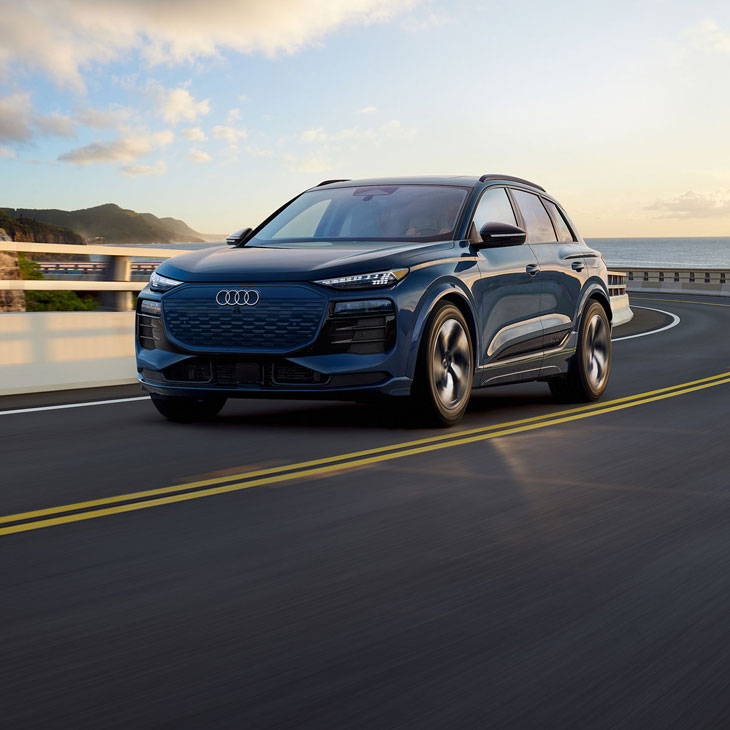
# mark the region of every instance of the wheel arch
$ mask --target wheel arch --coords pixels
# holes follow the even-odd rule
[[[476,317],[472,303],[465,292],[458,286],[452,283],[444,283],[422,300],[416,318],[416,323],[413,329],[408,364],[408,375],[414,377],[421,341],[427,325],[431,318],[437,306],[443,302],[447,302],[457,307],[464,317],[469,331],[474,355],[474,368],[477,366],[479,347],[479,334]]]
[[[580,315],[577,319],[576,326],[578,326],[586,307],[590,301],[597,301],[604,308],[610,325],[613,318],[609,295],[598,282],[594,282],[593,285],[587,288],[582,298],[581,305],[579,309]]]

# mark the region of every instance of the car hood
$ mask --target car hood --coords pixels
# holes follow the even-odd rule
[[[325,245],[308,248],[216,247],[177,256],[162,263],[158,269],[159,274],[187,282],[305,281],[409,266],[444,256],[444,252],[454,248],[454,241],[442,242],[408,243],[399,242],[340,246],[334,245]]]

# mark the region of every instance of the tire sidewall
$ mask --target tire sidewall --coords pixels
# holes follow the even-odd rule
[[[416,375],[416,395],[422,402],[428,416],[442,425],[447,426],[453,425],[461,419],[468,405],[471,389],[473,385],[474,367],[474,350],[471,336],[468,325],[462,312],[453,304],[446,302],[436,307],[430,319],[427,329],[422,338],[418,367]],[[468,343],[470,360],[468,372],[468,381],[467,394],[456,408],[450,409],[445,407],[436,393],[433,372],[432,356],[436,337],[442,324],[449,319],[454,319],[459,322],[465,332]]]
[[[612,359],[611,328],[606,312],[602,305],[593,299],[586,308],[583,314],[579,336],[579,343],[576,361],[578,378],[587,397],[592,400],[597,400],[602,395],[606,388],[609,380]],[[587,375],[588,324],[596,313],[602,318],[608,335],[607,360],[607,372],[602,384],[597,390],[592,384]]]

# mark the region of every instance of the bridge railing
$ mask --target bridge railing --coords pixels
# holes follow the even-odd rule
[[[724,296],[730,296],[730,270],[715,269],[695,267],[614,267],[615,271],[625,274],[628,291],[663,292],[706,294]]]
[[[104,302],[105,308],[120,311],[130,311],[132,307],[132,292],[140,291],[146,284],[146,280],[132,281],[132,258],[142,257],[155,259],[155,265],[161,260],[183,253],[189,253],[190,249],[164,248],[160,247],[152,248],[12,242],[0,241],[0,251],[11,252],[54,254],[94,255],[103,257],[103,262],[54,262],[52,263],[73,267],[77,275],[83,275],[83,271],[87,272],[84,278],[57,280],[46,279],[32,280],[10,279],[0,280],[0,290],[13,291],[38,291],[47,290],[108,292]],[[101,275],[101,279],[93,278],[88,274]],[[42,272],[45,267],[41,264]]]

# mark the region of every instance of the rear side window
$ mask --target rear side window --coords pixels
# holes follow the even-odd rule
[[[486,222],[496,222],[516,225],[516,219],[510,201],[504,188],[490,188],[484,192],[478,204],[475,212],[473,221],[477,234]]]
[[[560,209],[551,201],[545,199],[541,199],[551,214],[555,225],[559,242],[571,242],[575,240],[573,235]]]
[[[533,194],[521,190],[511,189],[525,221],[529,243],[537,243],[556,242],[557,238],[550,218],[539,197]]]

